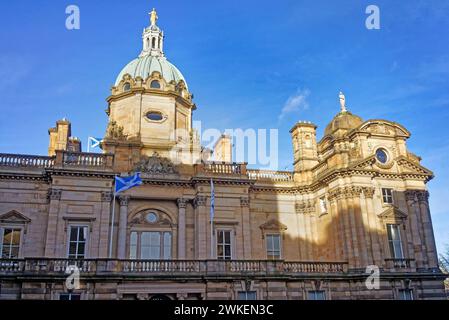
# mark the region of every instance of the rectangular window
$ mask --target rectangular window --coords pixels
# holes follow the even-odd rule
[[[159,232],[143,232],[141,235],[141,258],[144,259],[156,259],[154,260],[160,259],[161,241]]]
[[[130,237],[130,259],[136,259],[140,256],[140,259],[149,260],[159,260],[163,259],[166,260],[171,259],[172,241],[172,237],[171,232],[140,232],[140,242],[139,239],[139,232],[131,232]],[[137,250],[140,249],[140,252]]]
[[[86,250],[88,231],[88,226],[70,226],[69,243],[68,259],[84,259],[86,256]]]
[[[308,300],[326,300],[325,291],[323,290],[313,290],[308,292]]]
[[[68,301],[69,300],[81,300],[81,294],[69,293],[63,293],[65,294],[60,294],[59,299],[60,300]]]
[[[137,245],[138,237],[137,232],[131,232],[130,237],[130,259],[137,259]]]
[[[388,188],[382,188],[382,193],[383,203],[388,204],[393,204],[393,190]]]
[[[218,230],[217,233],[217,259],[220,260],[230,260],[231,258],[231,231],[229,230]]]
[[[257,295],[256,291],[239,291],[238,294],[237,300],[257,300]]]
[[[387,224],[387,226],[388,240],[391,254],[393,258],[400,259],[404,258],[403,253],[401,239],[399,225],[395,224]]]
[[[163,250],[164,248],[163,257],[165,259],[171,259],[171,233],[169,232],[164,232],[164,237]]]
[[[20,245],[21,229],[9,228],[1,228],[0,231],[0,241],[1,239],[0,246],[1,258],[6,259],[12,259],[19,258]]]
[[[414,300],[413,294],[413,290],[411,289],[403,289],[399,290],[399,299],[402,300]]]
[[[272,260],[280,259],[281,257],[281,238],[279,234],[267,234],[266,237],[267,258],[267,259]]]

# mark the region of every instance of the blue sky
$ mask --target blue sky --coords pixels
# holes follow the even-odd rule
[[[291,167],[291,144],[288,130],[298,120],[309,120],[317,124],[319,139],[326,125],[338,111],[338,90],[344,90],[350,111],[365,119],[382,118],[399,122],[413,133],[407,145],[411,151],[423,157],[423,164],[435,172],[436,178],[429,183],[432,216],[439,249],[449,242],[449,209],[445,202],[449,197],[449,169],[445,158],[449,155],[449,45],[447,38],[449,27],[449,1],[433,0],[388,1],[318,0],[296,0],[266,1],[262,0],[186,1],[50,0],[0,2],[0,109],[0,152],[35,154],[46,154],[48,143],[48,130],[58,118],[67,117],[72,121],[72,132],[85,142],[88,136],[103,136],[107,123],[105,99],[118,73],[141,49],[141,31],[148,23],[148,13],[153,6],[158,10],[159,24],[165,32],[165,54],[185,75],[198,107],[194,115],[204,126],[223,130],[227,128],[279,128],[280,168]],[[69,31],[65,28],[65,8],[71,4],[79,5],[81,12],[81,30]],[[370,4],[378,5],[381,13],[381,30],[365,29],[365,9]]]

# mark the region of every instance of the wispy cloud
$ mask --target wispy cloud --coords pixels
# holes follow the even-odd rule
[[[298,89],[296,93],[288,98],[284,105],[278,118],[280,120],[282,120],[287,114],[297,112],[303,110],[305,110],[309,108],[309,104],[307,100],[307,99],[310,94],[310,90],[306,89]]]

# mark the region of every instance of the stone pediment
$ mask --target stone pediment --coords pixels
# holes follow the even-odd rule
[[[283,231],[287,230],[287,226],[275,219],[271,219],[265,223],[261,225],[260,224],[260,229],[265,230],[270,230]]]
[[[139,162],[136,165],[134,169],[136,172],[140,172],[144,174],[156,175],[171,174],[176,174],[178,173],[174,165],[170,160],[166,158],[160,157],[158,153],[154,152],[152,156],[150,157],[143,156]]]
[[[373,155],[369,157],[356,162],[352,164],[350,168],[353,169],[362,169],[360,170],[367,169],[373,169],[373,166],[376,162],[375,156]]]
[[[398,164],[404,173],[409,173],[422,174],[426,175],[433,176],[433,172],[422,166],[416,162],[406,158],[406,157],[401,156],[397,161]],[[408,170],[403,170],[403,169],[407,169]]]
[[[0,222],[3,223],[8,223],[25,224],[31,222],[31,219],[30,219],[24,215],[19,212],[15,210],[12,210],[6,213],[1,215],[0,216]]]
[[[390,207],[377,216],[380,216],[378,217],[384,220],[396,221],[400,221],[405,220],[408,216],[408,215],[396,207],[394,206],[390,206]]]

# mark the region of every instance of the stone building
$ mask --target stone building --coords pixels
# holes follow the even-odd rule
[[[443,276],[439,270],[426,188],[426,183],[433,177],[432,172],[420,165],[420,158],[407,150],[406,141],[410,136],[409,131],[398,123],[378,119],[365,121],[347,110],[344,95],[340,94],[341,110],[326,128],[324,137],[317,141],[315,124],[299,121],[291,130],[294,171],[268,171],[247,168],[247,164],[233,162],[231,138],[223,134],[212,152],[202,147],[197,133],[192,128],[192,113],[196,108],[186,81],[180,71],[166,59],[163,49],[164,38],[153,9],[150,26],[143,30],[143,51],[121,71],[107,100],[108,127],[101,145],[104,153],[82,153],[80,140],[71,136],[71,123],[65,118],[49,130],[49,156],[0,154],[0,299],[351,299],[444,299]],[[113,196],[115,175],[126,175],[141,171],[142,185]],[[210,220],[211,178],[214,184],[215,214],[212,225]],[[379,287],[373,289],[366,277],[379,271]]]

